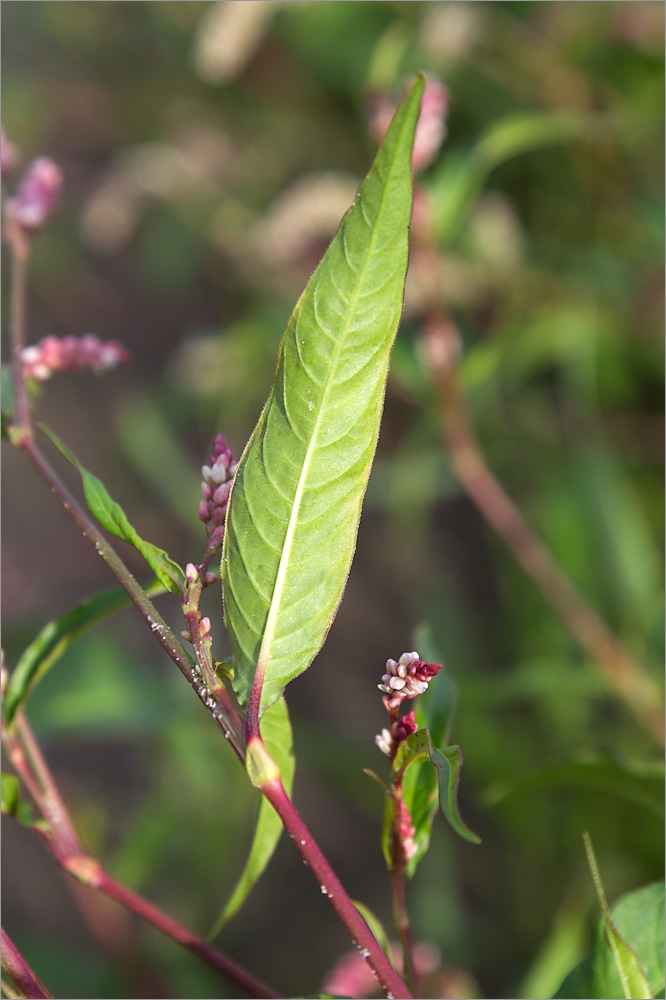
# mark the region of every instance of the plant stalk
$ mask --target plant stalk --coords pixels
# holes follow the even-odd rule
[[[115,900],[198,957],[255,998],[278,998],[278,994],[249,972],[138,894],[117,882],[102,868],[98,861],[85,853],[38,743],[23,713],[17,713],[13,727],[2,726],[2,741],[10,761],[27,785],[46,825],[33,828],[61,868],[87,887],[94,889]]]
[[[47,1000],[52,997],[43,984],[33,971],[3,927],[1,933],[2,967],[4,972],[11,977],[13,983],[19,992],[14,995],[33,998],[33,1000]]]
[[[370,967],[379,984],[385,991],[388,998],[410,1000],[412,995],[394,969],[386,955],[348,895],[288,796],[278,775],[257,786],[275,809],[289,834],[318,883],[322,893],[326,896],[350,935],[353,943]]]

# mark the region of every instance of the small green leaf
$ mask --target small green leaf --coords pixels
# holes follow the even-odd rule
[[[274,809],[265,797],[261,796],[253,840],[245,866],[230,897],[218,917],[209,936],[210,940],[217,937],[226,925],[240,909],[271,859],[283,829],[282,823]],[[267,751],[280,768],[282,780],[287,796],[291,794],[295,767],[292,734],[285,698],[281,698],[264,713],[261,726],[262,737]]]
[[[455,745],[446,748],[441,751],[435,748],[431,749],[431,760],[437,769],[439,777],[440,807],[445,817],[453,829],[463,838],[473,843],[479,844],[482,840],[476,834],[467,827],[460,816],[457,800],[457,794],[463,757],[459,746]]]
[[[83,602],[66,614],[43,627],[21,656],[15,668],[11,673],[3,701],[3,710],[6,721],[11,723],[17,711],[21,708],[43,676],[64,653],[69,646],[76,638],[102,620],[129,605],[131,601],[123,588],[117,587],[101,593]],[[144,588],[150,597],[163,592],[164,588],[158,581]]]
[[[15,816],[20,800],[20,788],[18,780],[15,775],[10,774],[3,772],[1,776],[1,810],[3,814]]]
[[[457,800],[457,793],[462,763],[462,754],[458,746],[451,746],[440,750],[432,746],[432,740],[428,730],[423,729],[412,735],[399,747],[393,766],[394,775],[402,774],[403,800],[410,814],[415,831],[414,839],[417,849],[407,868],[407,875],[410,879],[429,845],[432,822],[437,811],[437,792],[439,787],[439,803],[442,812],[453,829],[466,840],[480,844],[480,838],[467,827],[460,816]],[[392,799],[387,793],[382,834],[382,848],[388,868],[392,868],[391,833],[393,817]]]
[[[30,807],[22,800],[20,783],[15,775],[3,772],[1,776],[1,812],[14,818],[23,825],[30,827],[34,825],[35,818]]]
[[[403,780],[403,799],[410,813],[415,831],[414,838],[416,850],[407,867],[407,877],[412,878],[422,858],[428,850],[433,822],[438,810],[438,774],[434,767],[422,765],[408,768]],[[458,691],[456,681],[444,665],[438,675],[432,679],[426,692],[416,700],[416,717],[418,725],[429,732],[429,745],[441,748],[448,743],[457,704]],[[427,632],[421,629],[413,646],[421,651],[421,657],[431,662],[440,662],[441,656],[434,648]]]
[[[611,918],[616,931],[631,949],[648,985],[642,993],[638,983],[630,987],[639,998],[663,995],[665,983],[664,938],[664,883],[654,883],[628,894],[611,908]],[[596,929],[592,954],[572,970],[554,995],[557,1000],[567,1000],[573,996],[582,1000],[624,1000],[627,995],[606,935],[606,919],[602,916]]]
[[[242,704],[247,706],[256,671],[262,679],[261,713],[280,697],[287,683],[307,669],[322,645],[341,600],[354,551],[362,503],[377,442],[391,349],[401,314],[408,257],[408,234],[412,202],[411,151],[424,83],[421,75],[399,108],[358,195],[297,304],[282,339],[274,384],[258,423],[241,458],[230,497],[222,562],[225,620],[232,639],[235,662],[235,688]]]
[[[409,736],[398,748],[393,764],[393,770],[396,774],[401,771],[406,771],[412,764],[429,759],[430,747],[429,735],[427,730],[421,729]]]
[[[69,449],[45,426],[40,424],[40,428],[59,451],[79,472],[82,477],[84,492],[90,512],[107,531],[132,545],[140,553],[164,588],[173,593],[180,593],[184,583],[184,571],[167,553],[141,538],[129,521],[121,506],[113,500],[102,482],[83,467]]]
[[[634,950],[621,935],[614,922],[606,898],[595,854],[589,833],[585,831],[583,837],[588,863],[602,913],[606,940],[611,951],[616,970],[620,978],[624,995],[627,1000],[652,1000],[652,995],[648,981]]]

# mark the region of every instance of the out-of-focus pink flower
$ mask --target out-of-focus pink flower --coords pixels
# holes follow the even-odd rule
[[[404,700],[414,698],[426,691],[430,680],[438,673],[443,665],[435,663],[427,663],[419,659],[419,654],[415,651],[410,653],[403,653],[398,662],[389,658],[386,664],[387,670],[382,679],[382,684],[378,685],[379,689],[391,697],[383,699],[388,710],[397,708]]]
[[[0,126],[0,171],[3,178],[12,171],[16,164],[18,153],[16,146],[6,136],[3,129]]]
[[[360,999],[376,995],[378,987],[370,967],[357,950],[350,950],[340,956],[322,984],[322,991],[337,996]],[[419,975],[429,975],[439,967],[440,958],[438,950],[429,943],[419,942],[414,945],[413,954],[416,970]],[[390,944],[392,957],[395,965],[399,968],[401,960],[401,947],[393,940]]]
[[[448,89],[434,76],[427,74],[425,87],[416,131],[412,157],[412,165],[415,173],[422,171],[432,163],[446,137],[447,131],[446,126],[450,102]],[[386,94],[375,94],[370,97],[368,103],[368,126],[371,136],[379,144],[384,137],[398,104]]]
[[[375,741],[380,750],[388,756],[393,757],[398,747],[402,743],[411,735],[417,731],[417,725],[414,711],[408,713],[403,717],[394,722],[390,730],[384,728],[381,734],[375,737]]]
[[[24,230],[32,232],[41,229],[49,219],[56,205],[62,184],[62,174],[60,168],[50,158],[42,157],[33,162],[21,179],[15,194],[6,202],[6,210],[12,221]]]
[[[224,533],[224,523],[229,494],[238,463],[233,461],[232,449],[227,444],[224,435],[218,434],[215,439],[209,465],[202,466],[202,491],[203,499],[199,505],[199,516],[205,526],[208,539],[208,547],[217,547],[222,541]]]
[[[117,340],[102,341],[95,334],[88,334],[81,337],[69,336],[62,338],[47,336],[36,344],[24,348],[21,354],[25,376],[40,382],[48,380],[54,373],[66,371],[78,373],[88,370],[99,374],[131,359],[129,351]]]

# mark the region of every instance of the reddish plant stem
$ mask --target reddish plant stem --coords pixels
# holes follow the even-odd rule
[[[405,895],[405,878],[406,860],[403,845],[401,823],[401,810],[403,794],[402,787],[404,768],[398,773],[392,775],[391,794],[393,811],[392,824],[392,840],[391,844],[392,862],[390,874],[392,892],[393,914],[394,925],[401,944],[403,957],[403,970],[410,988],[415,997],[420,995],[419,979],[414,960],[411,930]],[[397,719],[398,711],[397,707],[394,711],[389,710],[389,719],[394,715]]]
[[[280,996],[246,970],[140,896],[117,882],[106,873],[95,859],[81,855],[66,860],[61,864],[65,869],[87,887],[94,889],[115,900],[204,961],[253,997],[264,998],[274,998]]]
[[[10,440],[23,451],[84,536],[95,548],[126,592],[157,639],[196,693],[242,762],[242,737],[236,730],[217,700],[213,697],[198,669],[144,591],[97,527],[87,516],[76,500],[62,482],[41,453],[32,437],[24,433],[22,428],[14,426],[10,430]]]
[[[287,794],[278,773],[257,785],[277,812],[284,826],[318,883],[322,892],[326,896],[351,937],[352,941],[371,968],[375,977],[389,998],[410,1000],[411,994],[374,937],[329,864]]]
[[[465,491],[572,633],[599,667],[609,683],[660,742],[664,744],[664,718],[662,700],[656,685],[635,663],[618,640],[572,585],[541,541],[533,532],[488,466],[472,428],[455,361],[458,347],[458,332],[442,310],[433,309],[425,322],[426,359],[435,383],[445,436],[454,468]]]
[[[33,827],[60,867],[87,887],[94,889],[115,900],[201,959],[251,995],[262,998],[274,998],[280,996],[246,970],[173,919],[141,896],[115,881],[102,867],[96,859],[86,855],[39,746],[23,713],[17,713],[13,727],[2,726],[2,740],[10,761],[25,782],[46,825]]]
[[[2,967],[11,978],[14,984],[23,996],[28,997],[32,1000],[45,1000],[52,997],[26,961],[3,927],[1,933]]]

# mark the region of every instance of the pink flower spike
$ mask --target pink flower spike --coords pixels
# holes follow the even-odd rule
[[[54,373],[66,371],[78,373],[88,370],[98,374],[130,359],[129,351],[116,340],[102,341],[92,333],[81,337],[69,336],[62,338],[47,336],[36,344],[24,348],[21,355],[24,367],[24,376],[42,382],[50,378]]]
[[[388,659],[386,665],[387,671],[382,678],[382,683],[377,687],[390,697],[383,699],[388,711],[398,708],[402,701],[414,698],[426,691],[430,680],[438,673],[443,665],[434,663],[430,664],[419,659],[418,653],[415,651],[410,653],[404,653],[397,662],[392,659]]]
[[[436,157],[447,133],[446,125],[450,102],[449,92],[439,79],[430,74],[426,74],[424,91],[416,130],[412,156],[412,164],[414,172],[418,173],[430,165]],[[398,103],[386,93],[378,93],[371,96],[368,102],[368,128],[372,137],[378,144],[382,141],[390,123]]]
[[[224,435],[218,434],[215,438],[209,464],[202,466],[202,495],[204,499],[199,503],[199,516],[205,525],[208,541],[207,552],[213,551],[222,543],[224,532],[224,523],[231,484],[237,468],[231,448],[227,444]]]
[[[50,158],[42,157],[34,161],[23,176],[15,194],[7,203],[7,210],[12,220],[26,231],[35,232],[45,225],[55,208],[62,184],[62,174],[59,167]]]

